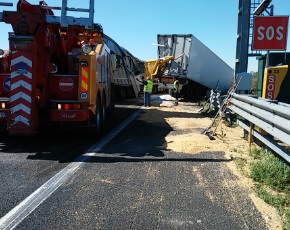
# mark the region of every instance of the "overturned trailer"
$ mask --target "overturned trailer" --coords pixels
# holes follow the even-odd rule
[[[160,68],[155,67],[155,71],[152,75],[153,80],[158,84],[159,90],[166,89],[172,89],[173,78],[176,77],[182,83],[180,93],[185,98],[191,99],[202,98],[207,94],[207,90],[216,89],[220,90],[223,93],[227,92],[234,75],[234,70],[213,52],[194,36],[191,34],[170,34],[162,35],[157,35],[158,49],[158,57],[157,61],[160,63]],[[159,60],[164,60],[163,62]]]

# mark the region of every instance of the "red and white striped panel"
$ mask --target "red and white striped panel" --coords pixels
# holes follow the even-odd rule
[[[12,52],[11,69],[11,81],[10,102],[11,120],[10,127],[14,126],[16,128],[22,128],[26,126],[30,126],[30,123],[32,119],[31,108],[32,110],[32,56],[28,52],[14,51]]]

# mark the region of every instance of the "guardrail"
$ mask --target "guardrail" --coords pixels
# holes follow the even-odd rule
[[[243,95],[233,94],[229,101],[230,102],[228,108],[236,113],[241,116],[252,124],[257,126],[266,132],[266,134],[251,129],[251,128],[241,121],[238,122],[243,128],[249,132],[249,134],[254,136],[278,154],[288,162],[290,163],[290,152],[285,148],[290,145],[290,105],[276,101],[260,98],[255,97],[251,95]],[[283,143],[288,146],[283,147],[274,140],[275,138]]]

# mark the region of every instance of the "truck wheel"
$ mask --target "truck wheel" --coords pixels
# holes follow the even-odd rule
[[[152,89],[152,94],[157,94],[158,92],[158,86],[156,85],[154,85]]]
[[[169,89],[169,95],[173,97],[175,97],[174,92],[174,90],[173,89]]]
[[[129,98],[133,98],[134,96],[134,92],[132,88],[130,86],[127,90],[128,99]]]
[[[125,99],[126,97],[126,89],[125,91],[124,87],[120,87],[119,90],[119,96],[121,100]]]
[[[105,127],[107,119],[107,115],[106,111],[107,113],[106,106],[106,99],[105,95],[103,95],[102,100],[102,105],[101,103],[102,111],[102,127]]]
[[[194,93],[193,89],[188,87],[184,92],[184,98],[187,99],[194,99],[195,96]]]
[[[108,109],[107,114],[110,115],[111,115],[115,107],[116,98],[115,97],[115,90],[112,86],[111,89],[110,100]]]
[[[93,130],[95,135],[98,136],[101,134],[102,120],[102,108],[101,103],[99,98],[97,98],[96,103],[96,114],[94,116],[94,120],[93,122],[95,123],[94,130]]]
[[[0,136],[1,138],[5,138],[8,137],[9,133],[8,132],[8,128],[6,122],[2,122],[4,123],[0,123]]]

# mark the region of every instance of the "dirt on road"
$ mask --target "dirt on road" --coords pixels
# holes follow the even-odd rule
[[[197,110],[202,108],[195,103],[184,102],[180,102],[178,106],[174,106],[173,101],[168,96],[160,97],[154,97],[152,102],[153,106],[145,109],[151,110],[150,113],[160,113],[175,132],[174,135],[168,134],[165,139],[167,144],[166,148],[177,152],[181,152],[189,154],[196,154],[207,151],[223,151],[227,159],[243,158],[248,160],[249,156],[249,143],[244,137],[244,131],[240,126],[236,125],[229,127],[223,122],[219,122],[213,140],[202,132],[211,125],[214,119],[212,118],[204,116]],[[253,181],[249,178],[245,176],[237,166],[234,160],[231,160],[226,163],[229,168],[239,179],[236,183],[245,188],[248,194],[266,222],[269,229],[282,229],[280,219],[275,209],[264,202],[256,195],[253,189]],[[251,146],[258,147],[254,142]],[[149,115],[148,119],[150,123],[150,117],[155,117]],[[184,116],[187,112],[188,116]],[[214,126],[211,130],[215,130]],[[187,129],[187,133],[183,131]]]

